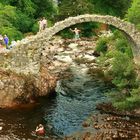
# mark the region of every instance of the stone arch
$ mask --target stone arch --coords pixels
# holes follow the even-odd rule
[[[79,23],[88,22],[95,22],[104,23],[110,25],[112,25],[120,30],[126,34],[133,45],[132,49],[135,63],[140,64],[140,32],[136,29],[134,25],[119,18],[107,15],[91,15],[87,14],[85,15],[81,15],[74,17],[70,17],[62,21],[55,23],[54,26],[51,27],[44,30],[43,32],[39,33],[31,38],[32,39],[27,39],[25,43],[23,40],[19,42],[15,48],[10,52],[11,54],[7,63],[7,59],[5,63],[3,63],[1,64],[5,66],[8,62],[8,65],[10,67],[5,69],[9,69],[18,73],[30,74],[30,73],[34,74],[38,74],[40,69],[40,65],[41,57],[42,52],[46,44],[52,37],[54,35],[60,31],[66,28]]]
[[[39,38],[43,40],[47,40],[51,39],[51,37],[60,31],[66,28],[79,23],[88,22],[95,22],[104,23],[110,25],[112,25],[118,29],[125,33],[130,42],[133,44],[133,48],[132,49],[134,57],[134,61],[137,63],[139,63],[140,57],[140,33],[135,27],[135,25],[120,19],[120,18],[115,17],[108,15],[91,15],[87,14],[85,15],[81,15],[74,17],[70,17],[62,21],[56,23],[54,26],[47,29],[39,36],[38,34],[37,38],[39,39]]]

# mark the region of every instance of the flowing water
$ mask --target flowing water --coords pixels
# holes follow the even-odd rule
[[[107,100],[104,93],[112,88],[106,84],[102,81],[94,77],[89,76],[87,73],[87,68],[78,66],[72,66],[68,73],[72,74],[69,78],[58,81],[56,89],[57,96],[47,99],[43,98],[38,100],[39,104],[32,108],[16,110],[0,110],[0,126],[3,126],[3,130],[0,131],[0,140],[33,140],[37,137],[31,135],[31,133],[39,123],[44,124],[46,131],[46,136],[53,137],[61,139],[62,136],[69,135],[77,131],[82,131],[82,123],[92,112],[97,113],[96,106],[97,103],[104,102]]]

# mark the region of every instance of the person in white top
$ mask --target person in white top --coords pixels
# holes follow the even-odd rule
[[[0,47],[4,46],[3,45],[3,37],[0,33]]]
[[[47,26],[47,18],[46,20],[44,16],[42,21],[43,27],[43,31]]]
[[[38,21],[39,27],[39,31],[40,33],[43,29],[43,19],[41,19]]]
[[[43,125],[41,124],[39,124],[36,128],[35,132],[36,132],[37,135],[45,135],[45,129]]]

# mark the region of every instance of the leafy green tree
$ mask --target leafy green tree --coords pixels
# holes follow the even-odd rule
[[[89,1],[91,0],[68,0],[70,1],[64,0],[59,0],[58,9],[59,12],[58,13],[57,20],[62,20],[66,18],[71,16],[75,16],[83,14],[88,14],[93,13],[93,11],[94,5]],[[97,24],[92,22],[87,23],[77,24],[77,25],[72,27],[72,28],[77,27],[80,29],[81,29],[81,36],[88,37],[90,37],[95,34],[93,30],[93,29],[97,28]],[[68,30],[63,31],[65,32],[61,32],[61,35],[66,37],[69,36],[71,37],[71,34],[70,34]],[[68,35],[69,33],[70,35]]]
[[[126,15],[126,19],[131,22],[135,24],[136,26],[137,24],[137,26],[140,30],[140,0],[133,0],[132,3],[131,8],[128,9],[128,13]]]
[[[16,14],[16,8],[12,6],[8,5],[3,5],[1,2],[0,5],[0,23],[1,29],[0,27],[0,32],[2,35],[7,34],[11,41],[11,39],[21,39],[23,35],[22,34],[21,32],[16,29],[16,28],[12,23],[13,20],[15,20]]]
[[[114,58],[112,62],[112,72],[113,80],[112,82],[118,87],[122,89],[125,88],[130,88],[130,87],[132,88],[135,82],[136,76],[136,72],[135,74],[133,62],[132,60],[128,55],[118,51],[117,50],[114,54]]]
[[[59,3],[58,7],[59,11],[59,16],[60,14],[61,19],[63,19],[70,16],[75,16],[88,13],[93,13],[93,4],[89,1],[91,0],[60,0]]]
[[[31,1],[33,0],[2,0],[3,3],[7,5],[8,4],[15,7],[19,10],[26,14],[28,16],[33,16],[36,11],[36,5]]]
[[[55,18],[54,17],[57,13],[57,9],[55,3],[51,0],[40,0],[42,1],[38,0],[33,0],[31,1],[35,4],[36,8],[36,11],[34,16],[36,17],[34,18],[42,17],[43,17],[43,16],[48,18],[49,19]]]
[[[18,36],[19,36],[20,39],[22,35],[23,36],[24,33],[31,32],[33,31],[35,34],[38,30],[38,28],[37,19],[44,16],[48,18],[48,19],[52,19],[56,13],[57,12],[56,7],[56,6],[52,0],[41,0],[43,1],[37,0],[1,0],[0,5],[0,23],[1,27],[0,32],[2,34],[7,33],[7,35],[15,37],[17,40]],[[12,32],[13,30],[13,34],[12,36]],[[17,34],[19,35],[16,35]]]
[[[116,1],[112,0],[90,0],[93,2],[94,6],[94,11],[95,13],[111,15],[115,16],[124,17],[125,13],[126,15],[127,10],[129,7],[131,3],[131,0],[127,1],[129,0],[114,0]]]
[[[99,40],[97,42],[95,50],[97,53],[101,53],[105,54],[107,51],[107,43],[108,39],[103,37],[99,38]]]
[[[113,33],[112,40],[113,44],[117,50],[123,52],[121,53],[125,53],[131,58],[133,58],[133,55],[131,47],[132,49],[132,47],[130,43],[126,37],[121,31],[117,30],[116,29]]]
[[[35,19],[31,18],[22,12],[18,10],[17,11],[17,12],[15,16],[14,20],[12,20],[12,25],[13,23],[14,27],[18,28],[16,29],[20,31],[23,33],[31,32],[32,30],[32,28],[33,24],[37,21]]]
[[[139,95],[140,91],[140,88],[135,88],[134,90],[133,88],[131,92],[130,90],[130,95],[128,96],[127,94],[127,96],[123,93],[119,92],[121,93],[116,94],[116,97],[114,101],[113,100],[113,105],[117,108],[123,110],[134,110],[134,108],[139,108],[140,104],[140,93]]]
[[[4,36],[6,34],[9,38],[10,41],[15,40],[21,40],[23,38],[23,34],[14,27],[3,27],[1,28],[0,29],[0,34],[1,32]]]
[[[109,67],[110,68],[109,75],[110,76],[112,77],[112,83],[115,85],[117,89],[108,93],[109,98],[110,98],[113,105],[115,107],[119,109],[125,110],[128,109],[132,109],[140,104],[140,99],[138,94],[134,94],[134,90],[135,88],[135,92],[139,92],[138,85],[137,75],[135,71],[134,64],[132,58],[129,57],[126,53],[122,53],[121,51],[116,50],[112,50],[105,56],[111,59]]]

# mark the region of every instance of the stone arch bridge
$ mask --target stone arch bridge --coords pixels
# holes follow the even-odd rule
[[[79,23],[88,22],[96,22],[103,23],[114,26],[120,30],[125,33],[128,38],[133,45],[132,52],[133,50],[134,59],[135,63],[136,63],[140,64],[140,32],[136,29],[134,25],[119,18],[107,15],[91,15],[88,14],[84,15],[80,15],[76,17],[70,17],[62,21],[58,22],[52,27],[48,28],[41,33],[39,33],[31,38],[30,40],[28,39],[24,39],[19,42],[16,47],[11,50],[7,55],[4,55],[4,54],[0,56],[0,67],[4,69],[5,70],[9,70],[13,71],[17,73],[22,73],[27,75],[30,74],[38,74],[40,69],[40,65],[41,53],[42,52],[44,47],[46,47],[47,42],[51,39],[53,35],[66,28]]]

